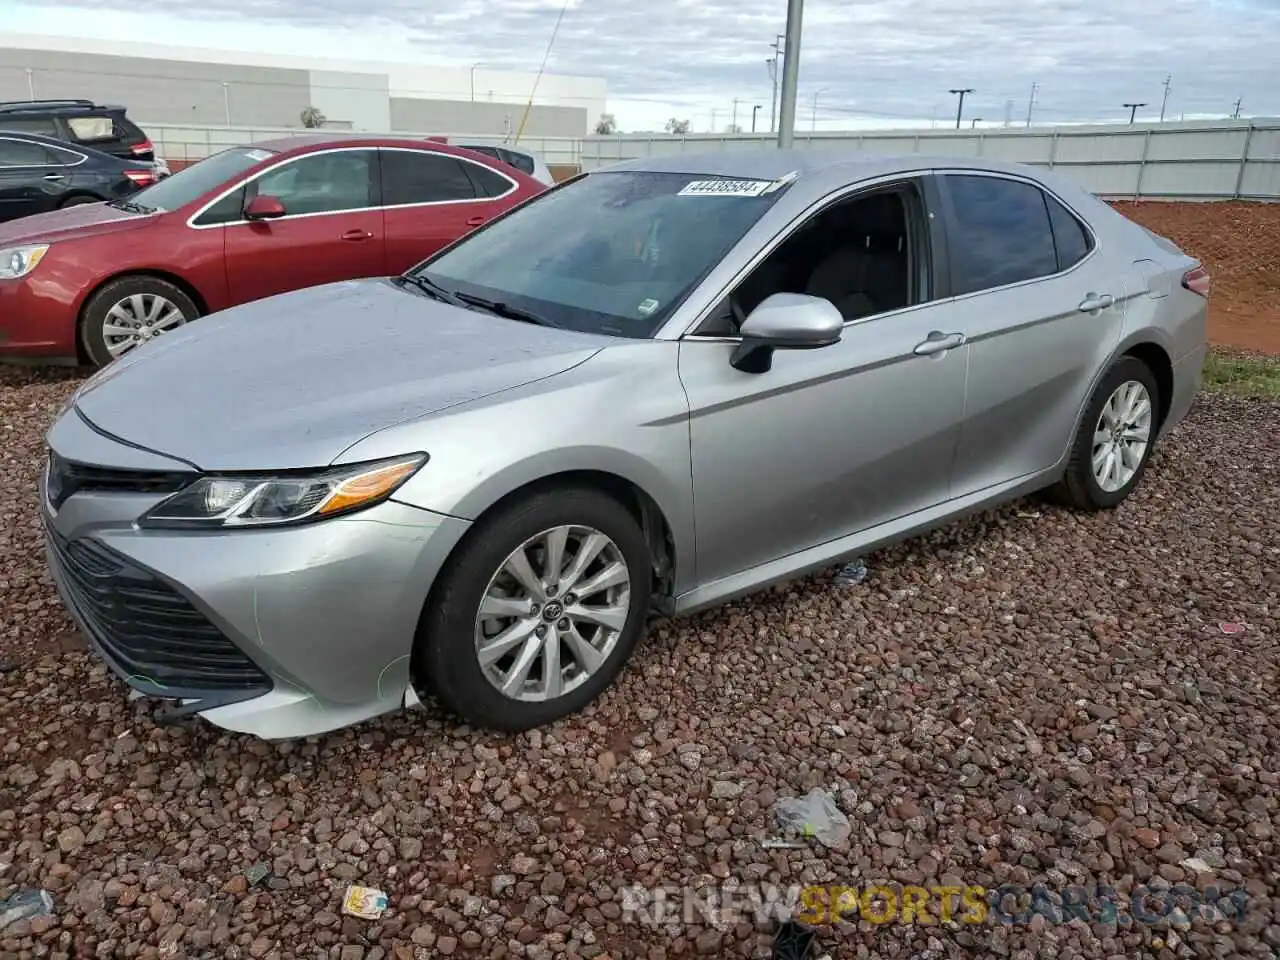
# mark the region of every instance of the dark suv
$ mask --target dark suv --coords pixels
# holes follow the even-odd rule
[[[127,160],[156,163],[153,144],[145,133],[126,116],[126,107],[99,104],[87,99],[0,102],[0,129],[48,136],[76,145],[80,145]]]

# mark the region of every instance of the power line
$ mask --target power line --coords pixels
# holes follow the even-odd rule
[[[513,143],[518,144],[520,137],[524,130],[538,84],[544,71],[570,0],[564,0],[555,24],[541,63],[532,85],[527,103],[514,139]]]

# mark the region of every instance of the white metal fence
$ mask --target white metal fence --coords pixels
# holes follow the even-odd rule
[[[952,157],[985,157],[1049,167],[1076,179],[1086,188],[1102,197],[1206,200],[1236,198],[1280,201],[1280,119],[1046,128],[1004,128],[981,130],[937,130],[796,134],[797,148],[846,149],[880,154],[913,153]],[[595,169],[623,160],[703,151],[773,149],[774,139],[768,134],[676,136],[644,135],[593,136],[584,138],[522,138],[518,145],[540,155],[546,164]],[[299,130],[142,124],[166,160],[196,160],[231,145],[304,132]],[[498,144],[503,138],[447,134],[451,140]]]

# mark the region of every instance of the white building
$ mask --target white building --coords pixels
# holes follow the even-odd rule
[[[301,126],[301,113],[314,106],[326,119],[326,126],[369,132],[401,132],[503,136],[518,127],[536,77],[531,73],[415,63],[353,61],[291,55],[224,51],[143,43],[31,35],[0,31],[0,100],[83,98],[125,105],[138,123],[275,127]],[[606,109],[605,79],[543,74],[523,131],[530,137],[580,137],[588,133]]]

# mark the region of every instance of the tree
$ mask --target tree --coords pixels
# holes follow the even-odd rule
[[[665,129],[667,133],[675,135],[688,135],[691,124],[690,120],[684,119],[671,118],[666,122]]]
[[[313,129],[322,127],[326,120],[324,115],[317,107],[310,106],[301,112],[300,117],[302,123],[304,127]]]
[[[595,133],[598,135],[612,135],[617,133],[617,124],[614,115],[610,113],[603,113],[599,119],[595,127]]]

